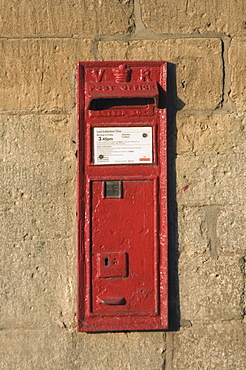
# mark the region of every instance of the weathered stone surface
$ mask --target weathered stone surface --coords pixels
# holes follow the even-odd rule
[[[50,327],[61,327],[75,328],[75,296],[76,292],[75,285],[75,263],[73,245],[72,240],[60,241],[56,240],[54,241],[46,240],[39,243],[31,242],[25,242],[5,243],[6,246],[5,253],[1,253],[1,270],[3,274],[1,281],[1,309],[0,328],[23,329],[40,329]],[[65,268],[66,274],[63,273]]]
[[[0,346],[0,365],[2,369],[10,370],[14,369],[19,370],[47,369],[52,370],[64,369],[72,370],[87,369],[85,370],[124,369],[124,370],[133,369],[139,370],[146,369],[162,369],[163,355],[165,351],[163,333],[131,333],[127,334],[121,333],[94,334],[72,333],[64,329],[53,329],[51,330],[15,330],[11,331],[3,330],[0,334],[0,340],[3,345]]]
[[[246,234],[244,224],[245,226],[246,218],[245,207],[238,205],[223,206],[209,205],[211,206],[195,207],[181,207],[178,211],[179,249],[180,252],[185,251],[189,257],[193,257],[200,256],[216,258],[219,256],[237,256],[238,258],[246,256]]]
[[[66,330],[57,330],[53,329],[49,331],[45,330],[2,330],[0,333],[0,368],[8,370],[14,369],[19,370],[31,370],[35,369],[39,370],[44,369],[54,370],[59,369],[66,369],[70,370],[74,369],[78,369],[76,359],[74,359],[75,365],[73,368],[72,355],[72,345],[71,334],[69,335]]]
[[[245,65],[246,55],[246,37],[242,38],[234,38],[231,43],[229,50],[229,62],[231,66],[232,70],[231,77],[231,90],[230,97],[236,104],[237,109],[245,111],[246,101],[246,86],[245,82],[246,78],[246,69]],[[246,10],[246,5],[245,8]]]
[[[21,0],[17,1],[11,0],[3,0],[1,3],[1,21],[0,34],[7,36],[20,36],[37,35],[42,36],[57,35],[81,35],[127,33],[129,28],[133,26],[132,16],[133,6],[133,0],[95,0],[85,1],[87,0],[73,1],[66,0],[60,1],[49,1]]]
[[[216,226],[218,215],[221,212],[219,207],[211,206],[206,207],[183,207],[179,208],[178,213],[178,224],[179,236],[178,240],[179,246],[179,251],[182,252],[184,251],[189,258],[193,258],[195,257],[202,256],[207,258],[211,257],[217,257],[218,253],[218,242],[216,232]]]
[[[38,232],[40,238],[53,239],[57,237],[67,238],[73,235],[72,227],[74,219],[75,204],[71,204],[75,199],[75,155],[72,151],[70,140],[70,121],[68,116],[62,115],[51,115],[9,116],[1,115],[0,119],[1,129],[1,160],[0,164],[3,177],[1,184],[1,206],[7,221],[0,224],[10,229],[7,240],[12,241],[32,240]],[[1,232],[0,237],[4,237]]]
[[[206,370],[217,369],[227,369],[238,370],[244,369],[246,365],[245,344],[245,337],[243,325],[239,322],[235,321],[225,321],[227,322],[216,323],[208,325],[196,325],[190,328],[185,328],[174,335],[173,352],[173,363],[170,369],[175,369],[179,370],[188,369],[201,369]]]
[[[176,1],[168,0],[140,0],[142,15],[142,19],[146,27],[157,33],[178,34],[200,34],[223,33],[227,35],[241,35],[245,34],[245,21],[246,13],[244,0],[235,0],[224,2],[220,0],[209,0],[205,1],[187,0]]]
[[[75,300],[75,248],[74,244],[75,224],[75,156],[71,149],[69,121],[67,115],[33,116],[0,116],[1,127],[0,136],[1,144],[0,165],[2,176],[0,196],[1,212],[0,211],[1,226],[0,241],[2,246],[0,262],[3,275],[1,281],[3,296],[1,300],[3,312],[0,317],[1,327],[27,327],[38,328],[53,325],[63,325],[70,326],[74,324]]]
[[[44,39],[27,39],[23,40],[19,39],[2,40],[0,44],[1,51],[0,51],[2,66],[0,70],[1,85],[0,90],[0,110],[5,111],[15,111],[19,110],[26,111],[36,110],[49,111],[53,111],[71,109],[75,103],[75,76],[76,65],[79,60],[89,60],[93,59],[91,52],[92,42],[88,39]]]
[[[90,335],[76,336],[78,359],[80,364],[80,368],[85,369],[93,369],[104,370],[105,368],[110,369],[125,369],[123,370],[134,369],[138,370],[147,369],[162,369],[163,359],[165,351],[165,342],[163,333],[157,332],[153,333],[149,332],[136,333],[116,333],[100,334],[100,338],[94,334]],[[150,356],[150,352],[154,356]]]
[[[243,289],[244,285],[243,276],[241,271],[240,258],[234,257],[221,257],[217,259],[212,259],[207,256],[190,256],[189,251],[181,253],[179,261],[179,277],[180,299],[180,308],[181,318],[193,322],[204,322],[209,323],[222,320],[229,320],[236,319],[240,320],[242,316],[241,297],[243,293]]]
[[[219,105],[222,97],[222,69],[221,46],[220,39],[180,39],[158,40],[151,40],[124,42],[112,41],[103,41],[99,43],[99,52],[105,60],[165,60],[177,65],[177,76],[172,76],[172,87],[177,78],[177,96],[182,100],[185,105],[184,109],[188,108],[199,109],[214,109]],[[172,104],[177,104],[175,100]]]
[[[244,204],[246,188],[245,167],[245,161],[243,153],[225,153],[227,154],[209,155],[186,155],[186,154],[178,156],[176,160],[177,182],[177,200],[179,205],[188,205],[193,206],[215,204],[225,205],[238,204]]]
[[[234,114],[220,115],[216,114],[206,115],[194,115],[186,114],[181,111],[177,115],[176,119],[177,127],[177,154],[190,153],[203,154],[207,153],[216,154],[228,152],[234,153],[239,152],[243,153],[246,148],[246,117],[242,114]]]
[[[219,235],[220,243],[220,247],[219,251],[221,255],[233,255],[246,256],[246,233],[245,229],[246,219],[246,209],[244,204],[241,206],[233,206],[227,207],[222,211],[218,217],[217,224],[217,235]]]

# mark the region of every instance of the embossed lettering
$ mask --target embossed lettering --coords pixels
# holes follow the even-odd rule
[[[115,86],[113,85],[102,85],[90,84],[89,87],[89,91],[94,91],[92,90],[99,91],[106,91],[110,90],[111,91],[115,89]]]
[[[130,91],[133,90],[137,91],[142,90],[155,90],[155,88],[156,88],[154,84],[153,85],[151,84],[133,84],[135,85],[129,84],[124,84],[119,86],[121,90],[126,90]]]
[[[146,84],[148,83],[142,84],[128,84],[110,85],[106,85],[102,83],[102,84],[91,83],[88,87],[89,87],[89,91],[132,91],[151,90],[155,90],[156,88],[155,84]]]
[[[93,69],[91,73],[93,78],[94,78],[94,80],[98,83],[102,81],[102,78],[104,74],[105,70],[101,69],[98,70],[94,69]]]
[[[150,76],[150,70],[142,69],[140,69],[140,75],[139,80],[143,82],[148,82],[152,81],[151,77]]]
[[[152,116],[153,114],[153,109],[148,108],[146,109],[127,109],[123,110],[117,109],[106,111],[108,110],[90,111],[88,113],[89,117],[120,117],[125,116],[132,117],[136,116],[137,117]]]

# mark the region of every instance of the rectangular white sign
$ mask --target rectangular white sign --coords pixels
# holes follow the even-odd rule
[[[145,164],[152,163],[152,127],[106,127],[100,128],[98,127],[93,129],[94,137],[94,162],[96,165],[115,164]]]

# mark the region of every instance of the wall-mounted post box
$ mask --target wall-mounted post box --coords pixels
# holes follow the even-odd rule
[[[168,328],[167,213],[166,105],[166,62],[135,62],[79,62],[78,68],[78,232],[78,330],[87,332],[104,331],[154,330]]]

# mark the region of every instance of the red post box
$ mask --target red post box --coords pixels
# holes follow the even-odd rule
[[[92,332],[100,331],[156,330],[168,328],[168,316],[167,205],[166,114],[166,62],[79,62],[78,69],[78,249],[78,331]]]

